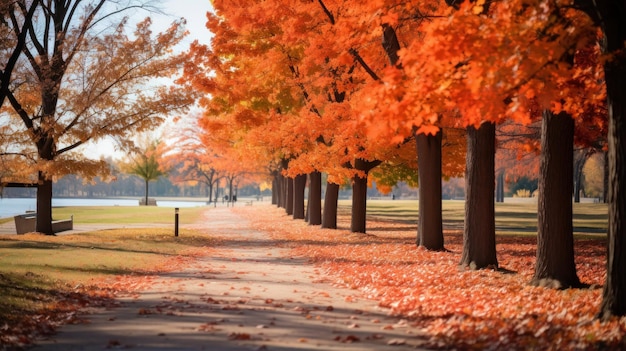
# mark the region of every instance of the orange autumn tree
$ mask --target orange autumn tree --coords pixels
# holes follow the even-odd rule
[[[218,156],[210,142],[203,133],[199,132],[197,120],[200,117],[195,113],[180,119],[169,129],[164,138],[169,141],[164,154],[163,161],[172,172],[169,177],[175,183],[200,183],[206,185],[208,202],[217,201],[217,186],[221,176],[214,166],[214,160]]]
[[[626,228],[625,224],[626,210],[626,192],[622,184],[626,184],[626,150],[624,138],[626,137],[626,90],[624,86],[626,79],[626,15],[626,6],[625,2],[603,0],[597,1],[581,0],[576,3],[578,9],[585,12],[594,23],[602,32],[602,39],[600,45],[603,58],[602,62],[604,73],[607,98],[608,126],[608,149],[609,211],[607,263],[607,278],[604,286],[600,317],[607,320],[613,316],[626,316],[626,280],[624,272],[626,265],[626,255],[623,250],[626,245]]]
[[[379,80],[377,72],[381,72],[390,64],[387,59],[388,54],[384,41],[381,46],[380,31],[371,33],[363,28],[371,25],[376,26],[387,20],[376,8],[380,3],[371,3],[357,4],[341,1],[320,1],[312,3],[318,7],[309,10],[310,13],[319,13],[327,20],[316,27],[312,34],[306,35],[314,44],[310,52],[317,55],[308,55],[303,58],[304,62],[327,62],[329,67],[325,72],[330,72],[334,75],[321,80],[317,74],[309,78],[312,83],[330,81],[334,82],[342,89],[336,89],[326,95],[351,103],[349,115],[353,115],[362,109],[359,91],[367,91],[370,84]],[[369,147],[363,149],[365,160],[371,160],[376,162],[370,164],[375,165],[385,160],[389,152],[384,150],[394,148],[405,140],[396,137],[390,138],[396,143],[390,143],[384,138],[373,138],[363,132],[363,127],[359,122],[355,123],[348,117],[349,123],[358,128],[359,132],[365,136],[361,140],[368,140]],[[414,9],[414,13],[410,13],[406,18],[412,18],[417,23],[426,17]],[[440,188],[441,177],[435,176],[435,182]],[[339,133],[346,130],[353,134],[352,130],[342,126]],[[369,164],[357,158],[357,164]],[[324,103],[324,96],[320,96],[319,105]],[[375,18],[375,21],[363,21],[364,18]],[[332,42],[326,41],[326,37],[334,37]],[[337,79],[338,73],[347,78]],[[377,153],[381,154],[372,160],[372,155]],[[322,33],[319,37],[313,35],[318,31]],[[353,210],[357,207],[359,203],[353,203]],[[305,68],[313,65],[304,63]],[[399,5],[389,4],[391,8]],[[358,184],[354,178],[353,184]],[[323,50],[322,55],[317,52]],[[326,106],[323,111],[328,112]],[[441,227],[441,219],[438,226]],[[439,192],[438,201],[441,196]],[[348,90],[348,95],[344,90]]]
[[[362,193],[360,204],[364,204],[367,180],[365,176],[371,166],[379,163],[375,158],[375,151],[379,147],[369,147],[367,139],[356,122],[345,97],[344,86],[339,89],[337,85],[352,80],[361,80],[353,71],[347,79],[339,76],[351,69],[329,63],[322,65],[312,63],[320,57],[333,57],[332,53],[323,52],[311,53],[307,42],[296,41],[292,43],[292,38],[305,38],[306,28],[313,28],[316,24],[308,10],[299,12],[301,16],[290,16],[309,21],[307,25],[289,26],[285,28],[275,28],[279,18],[288,18],[286,11],[302,10],[279,3],[250,4],[243,6],[230,2],[226,4],[216,3],[216,10],[225,17],[219,20],[224,26],[215,30],[225,33],[217,37],[229,38],[229,43],[214,42],[214,50],[225,51],[230,49],[233,53],[224,61],[207,61],[216,67],[216,77],[206,79],[204,86],[213,89],[219,81],[230,84],[237,81],[247,80],[238,86],[238,95],[246,88],[248,92],[240,96],[228,91],[230,105],[222,105],[206,114],[216,126],[215,121],[229,115],[235,120],[234,124],[220,123],[231,128],[250,128],[246,121],[260,122],[247,135],[260,135],[253,131],[268,130],[272,132],[261,136],[267,145],[272,145],[278,156],[293,165],[287,171],[291,177],[314,170],[323,170],[340,180],[351,176]],[[268,72],[268,67],[280,72],[282,88],[267,91],[269,81],[249,79],[261,76],[259,71]],[[282,96],[283,89],[288,89],[289,96],[301,106],[295,110],[293,102],[286,106],[276,98],[269,109],[262,104],[251,104],[250,101],[262,101],[264,96],[275,97]],[[356,213],[353,231],[364,231],[364,208],[354,206]],[[260,23],[269,23],[266,28],[260,25],[250,26],[246,20],[270,14],[272,20],[263,19]],[[215,106],[220,102],[219,94],[223,94],[223,88],[212,95],[208,106]],[[230,70],[222,69],[225,61],[237,68]],[[245,42],[254,44],[251,50],[240,46]],[[257,116],[259,111],[270,116],[267,120]],[[328,33],[320,31],[315,35],[320,38]],[[265,79],[278,76],[262,73]],[[241,103],[233,105],[233,98],[240,99]],[[259,66],[257,62],[267,62],[272,64]],[[293,30],[301,30],[300,35],[294,35]],[[320,13],[322,20],[326,22],[325,14]],[[237,29],[237,34],[233,34],[232,28]],[[305,159],[317,159],[311,163]],[[248,143],[255,143],[250,139],[246,139]],[[329,159],[318,155],[329,155]],[[277,83],[269,88],[277,88]],[[277,5],[275,10],[270,5]],[[204,51],[210,55],[217,54]],[[309,76],[299,73],[306,72]],[[263,91],[269,92],[262,96]]]
[[[318,1],[319,6],[326,15],[333,29],[330,35],[334,40],[336,54],[334,60],[354,67],[363,71],[366,78],[361,84],[358,90],[353,91],[350,100],[354,110],[358,114],[365,111],[371,118],[371,125],[376,127],[367,131],[368,138],[383,143],[379,148],[394,147],[409,141],[415,136],[419,143],[425,141],[416,151],[423,154],[418,158],[420,177],[420,212],[417,244],[435,250],[443,250],[443,238],[441,212],[441,134],[429,136],[420,132],[415,135],[418,126],[407,120],[408,134],[397,133],[397,124],[386,129],[384,113],[402,113],[408,105],[392,100],[399,96],[392,96],[384,110],[367,105],[367,96],[380,85],[382,73],[389,72],[402,75],[401,64],[397,61],[401,43],[406,44],[405,38],[419,38],[419,27],[421,22],[428,21],[437,7],[437,2],[423,2],[419,4],[403,2],[369,2],[357,4],[344,1]],[[390,136],[379,133],[380,129],[389,131]]]
[[[302,105],[296,93],[292,94],[293,87],[284,83],[286,77],[292,76],[288,65],[283,62],[289,58],[283,52],[272,50],[271,39],[273,35],[270,28],[258,27],[250,28],[249,32],[241,34],[235,32],[233,24],[245,25],[247,21],[240,21],[234,16],[246,14],[233,12],[229,18],[208,14],[209,20],[208,24],[209,30],[215,34],[211,47],[194,43],[191,48],[190,59],[185,71],[191,85],[207,95],[199,101],[205,112],[198,123],[207,135],[217,135],[227,142],[228,147],[246,148],[249,152],[239,153],[252,161],[263,160],[276,164],[282,159],[291,157],[291,149],[285,145],[294,138],[283,140],[282,136],[291,128],[290,120],[295,114],[291,112]],[[258,65],[259,55],[266,55],[268,65]]]
[[[86,178],[107,174],[108,168],[104,162],[87,159],[79,152],[80,146],[90,141],[96,142],[106,137],[114,137],[123,144],[130,144],[132,135],[155,127],[172,111],[185,109],[193,100],[189,92],[150,82],[155,78],[174,76],[182,65],[183,56],[172,54],[172,48],[179,43],[185,34],[182,21],[174,22],[164,33],[152,34],[150,18],[138,23],[133,34],[128,34],[128,19],[122,16],[129,9],[144,6],[141,1],[125,5],[104,1],[69,1],[48,0],[40,2],[34,16],[38,30],[29,34],[8,88],[4,112],[10,115],[9,126],[14,133],[23,135],[27,143],[12,146],[14,152],[24,155],[33,174],[37,174],[37,231],[52,235],[51,214],[52,182],[55,177],[75,172]],[[20,8],[12,8],[15,18],[28,18]]]
[[[466,175],[466,216],[462,265],[479,268],[498,265],[495,249],[494,205],[492,199],[494,179],[495,124],[509,117],[524,123],[531,121],[526,108],[530,99],[541,94],[543,106],[549,107],[552,101],[568,94],[567,90],[557,91],[557,83],[570,75],[569,66],[561,63],[562,56],[590,35],[589,26],[575,27],[573,31],[566,29],[573,21],[567,10],[550,7],[528,6],[519,2],[501,4],[480,2],[472,3],[466,2],[455,8],[443,8],[437,13],[446,20],[434,19],[423,26],[421,40],[412,42],[399,53],[403,74],[391,70],[382,80],[389,83],[381,86],[370,100],[383,111],[389,106],[407,105],[405,114],[388,115],[390,129],[408,134],[410,126],[436,127],[448,124],[468,127],[468,145]],[[567,33],[554,41],[552,33]],[[554,14],[558,15],[554,23],[547,21]]]

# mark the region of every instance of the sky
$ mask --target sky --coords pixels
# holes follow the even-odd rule
[[[159,16],[159,18],[154,18],[154,25],[163,25],[163,29],[173,21],[178,18],[183,17],[187,20],[187,29],[191,32],[185,41],[185,49],[192,41],[197,39],[204,44],[209,44],[210,34],[206,26],[206,12],[212,10],[210,0],[162,0],[161,5],[164,12],[171,16]]]

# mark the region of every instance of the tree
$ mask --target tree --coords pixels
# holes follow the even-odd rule
[[[213,145],[213,141],[210,135],[201,132],[197,122],[199,115],[193,114],[178,120],[175,125],[168,129],[164,138],[168,140],[168,144],[164,151],[163,161],[169,169],[173,170],[171,175],[175,183],[198,182],[205,184],[207,188],[207,196],[210,203],[214,198],[217,202],[217,183],[222,177],[213,165],[219,157]]]
[[[611,1],[605,0],[594,2],[585,0],[581,0],[578,5],[590,16],[603,32],[601,43],[602,53],[612,59],[604,61],[603,65],[606,83],[607,101],[609,121],[608,126],[609,213],[608,236],[607,265],[607,276],[603,292],[600,317],[607,319],[613,316],[621,316],[626,315],[626,236],[626,190],[624,186],[626,182],[626,109],[626,90],[624,86],[626,79],[626,57],[624,53],[626,46],[626,3],[619,1]]]
[[[310,225],[322,225],[322,210],[321,203],[322,181],[322,174],[318,171],[314,171],[309,174],[309,189],[307,207],[306,209],[307,213],[307,220]]]
[[[103,0],[95,1],[78,1],[45,0],[30,20],[37,30],[28,32],[26,43],[6,94],[12,110],[10,125],[15,132],[27,136],[29,143],[15,146],[18,152],[33,160],[32,172],[38,174],[37,209],[37,231],[52,235],[51,218],[52,178],[63,174],[78,173],[87,178],[106,174],[108,169],[104,162],[87,159],[76,152],[80,146],[90,141],[96,142],[106,137],[113,137],[123,144],[131,144],[131,134],[155,128],[170,112],[185,109],[193,100],[192,91],[179,90],[170,86],[151,84],[151,79],[173,76],[182,65],[184,56],[171,54],[172,49],[184,36],[183,21],[176,22],[163,33],[152,36],[150,19],[139,22],[132,38],[127,35],[127,18],[119,18],[119,14],[131,8],[142,7],[141,2],[123,6]],[[27,18],[21,9],[12,8],[15,18]]]
[[[467,128],[467,155],[465,195],[465,210],[464,243],[460,265],[474,269],[491,267],[498,268],[498,262],[496,258],[494,193],[495,189],[494,179],[495,169],[495,124],[486,122],[478,128],[471,126]]]
[[[328,63],[318,57],[333,57],[332,48],[323,47],[321,51],[312,55],[305,54],[306,46],[320,44],[327,33],[315,28],[334,28],[318,4],[297,3],[297,6],[276,1],[263,3],[245,2],[216,2],[215,7],[221,17],[209,25],[218,39],[213,41],[213,51],[206,47],[197,46],[192,48],[195,67],[189,67],[186,73],[192,83],[213,96],[202,101],[207,112],[204,116],[207,122],[206,126],[215,132],[219,129],[236,130],[238,147],[253,149],[262,149],[275,160],[288,160],[289,167],[282,167],[287,179],[285,188],[287,213],[293,213],[292,178],[318,170],[331,175],[331,181],[340,182],[346,178],[353,178],[357,173],[362,177],[364,172],[357,167],[361,160],[376,163],[375,151],[378,146],[369,140],[356,121],[347,92],[350,86],[362,81],[362,73],[332,59]],[[304,35],[294,36],[293,29],[303,35],[303,28],[310,28],[315,35],[312,39]],[[263,25],[249,26],[247,20],[264,16]],[[286,23],[295,17],[303,25],[297,27],[276,25]],[[362,212],[355,219],[364,220],[366,214]],[[365,211],[363,206],[355,206],[354,211]],[[364,223],[354,227],[364,231]],[[256,150],[246,156],[259,155]],[[314,73],[304,77],[300,72]],[[268,65],[257,65],[262,60]]]
[[[158,180],[161,177],[167,174],[167,170],[162,169],[160,162],[162,155],[162,149],[159,147],[160,141],[145,141],[142,150],[137,150],[131,158],[130,162],[123,167],[127,170],[127,173],[136,175],[145,181],[145,206],[149,205],[148,197],[149,195],[149,182]]]
[[[545,286],[554,286],[559,288],[580,287],[580,281],[576,273],[576,266],[574,260],[574,245],[572,221],[573,161],[573,151],[574,121],[570,115],[564,112],[554,116],[550,111],[545,110],[542,123],[541,166],[539,182],[538,217],[537,259],[531,284]]]

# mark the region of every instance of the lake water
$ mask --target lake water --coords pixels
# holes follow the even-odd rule
[[[52,207],[77,206],[139,206],[139,199],[94,199],[72,198],[52,198]],[[0,218],[11,217],[18,214],[22,214],[28,211],[36,211],[36,198],[0,198]],[[194,207],[206,205],[206,201],[191,201],[159,200],[157,197],[157,206],[162,207]]]

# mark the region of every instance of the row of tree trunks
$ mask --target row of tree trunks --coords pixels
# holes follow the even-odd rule
[[[626,262],[626,227],[623,222],[626,215],[626,190],[619,184],[626,184],[626,120],[626,56],[623,52],[626,39],[626,2],[600,0],[586,3],[590,16],[600,24],[605,34],[602,50],[604,54],[611,55],[612,59],[604,62],[608,102],[609,119],[608,182],[609,219],[607,261],[607,278],[604,288],[600,316],[605,319],[615,315],[621,316],[626,315],[626,277],[623,273]],[[573,190],[573,123],[569,115],[547,113],[544,117],[542,136],[542,157],[538,222],[537,260],[533,282],[556,280],[560,286],[578,286],[579,281],[575,271],[571,215],[571,197]],[[475,269],[499,266],[496,255],[494,190],[495,178],[494,160],[495,152],[495,123],[484,123],[477,129],[472,126],[467,128],[466,192],[464,240],[461,265]],[[367,183],[367,178],[355,177],[353,181],[355,190],[353,208],[362,207],[362,189]],[[398,49],[398,45],[387,40],[389,36],[386,29],[383,44],[393,64],[397,61],[393,55]],[[423,243],[423,238],[429,231],[420,224],[418,235],[418,244]],[[353,218],[352,230],[365,231],[365,227]],[[425,187],[425,182],[420,173],[420,188]],[[420,211],[425,211],[428,206],[420,204]],[[327,219],[325,210],[322,223]],[[569,178],[572,182],[562,182]],[[326,202],[330,198],[327,191]]]
[[[331,183],[327,183],[324,201],[324,211],[322,216],[322,186],[321,188],[322,177],[321,173],[316,171],[308,175],[309,181],[309,189],[306,210],[304,207],[304,193],[306,188],[307,178],[306,174],[295,178],[284,177],[280,170],[274,173],[273,182],[273,189],[277,190],[272,192],[272,204],[277,205],[277,207],[282,208],[295,219],[304,219],[311,225],[320,225],[324,228],[337,229],[337,212],[339,185]]]

